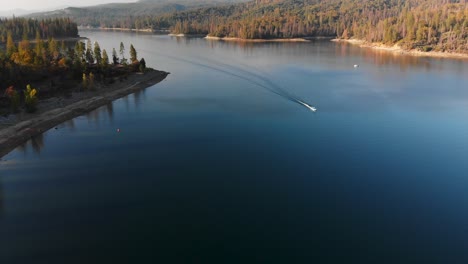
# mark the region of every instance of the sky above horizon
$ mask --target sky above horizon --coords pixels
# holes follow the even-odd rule
[[[0,11],[8,11],[16,9],[35,10],[52,10],[56,8],[60,8],[72,6],[76,7],[79,6],[91,6],[108,3],[115,3],[136,2],[136,0],[41,0],[0,0]]]

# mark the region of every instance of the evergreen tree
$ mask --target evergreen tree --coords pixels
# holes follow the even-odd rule
[[[102,52],[102,57],[101,66],[104,67],[104,68],[108,66],[109,62],[109,58],[106,50],[104,48]]]
[[[10,30],[7,34],[6,54],[6,55],[9,59],[15,53],[17,49],[13,40],[12,33]]]
[[[94,44],[94,54],[96,62],[96,64],[101,65],[102,58],[101,51],[100,47],[98,42],[96,41]]]
[[[57,60],[59,57],[58,45],[54,38],[51,38],[48,42],[48,49],[49,53],[53,60]]]
[[[143,57],[140,61],[139,70],[142,72],[144,72],[146,68],[146,63],[144,58]]]
[[[116,48],[113,48],[112,55],[113,64],[116,65],[119,63],[119,62],[116,50],[114,49]]]
[[[62,56],[66,56],[67,54],[67,49],[64,39],[63,41],[62,39],[61,44],[60,52]]]
[[[86,61],[90,64],[94,63],[94,56],[93,54],[91,41],[88,39],[86,46],[86,51],[85,55]]]
[[[120,63],[125,65],[126,63],[127,65],[127,59],[125,57],[125,48],[123,42],[121,42],[120,45],[120,51],[121,59]]]
[[[44,47],[44,43],[40,35],[40,31],[38,30],[36,31],[35,46],[35,50],[34,48],[35,54],[35,59],[34,64],[37,65],[42,65],[44,61],[43,60]]]
[[[123,42],[120,42],[120,50],[119,51],[122,58],[124,58],[125,50],[125,48]]]
[[[132,44],[130,46],[130,60],[133,64],[134,63],[138,61],[137,56],[137,52]]]

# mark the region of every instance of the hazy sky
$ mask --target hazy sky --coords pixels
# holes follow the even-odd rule
[[[53,9],[58,7],[79,6],[89,6],[101,4],[105,3],[130,2],[135,2],[138,0],[0,0],[0,11],[10,10],[17,9],[36,10]]]

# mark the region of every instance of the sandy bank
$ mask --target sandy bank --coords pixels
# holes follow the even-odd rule
[[[202,38],[206,36],[207,35],[201,34],[175,34],[171,33],[167,35],[170,35],[168,36],[175,37],[179,37],[196,38]]]
[[[394,46],[387,45],[380,43],[369,43],[365,41],[361,40],[353,39],[333,39],[330,41],[339,42],[343,42],[348,43],[362,47],[366,48],[370,48],[378,50],[382,50],[404,55],[421,56],[444,58],[468,59],[468,54],[459,53],[441,52],[432,51],[426,52],[421,51],[413,49],[414,50],[408,50],[402,49],[398,44],[392,45]]]
[[[0,158],[7,154],[15,148],[28,140],[32,137],[46,131],[63,122],[91,111],[97,108],[134,92],[151,86],[165,79],[168,73],[154,70],[141,74],[136,73],[131,75],[124,82],[117,82],[111,85],[100,87],[95,91],[80,93],[74,93],[71,98],[53,98],[42,101],[39,105],[39,112],[32,114],[28,114],[24,113],[18,116],[13,122],[7,126],[0,127]]]
[[[303,38],[278,39],[244,39],[240,38],[224,37],[223,38],[210,36],[206,36],[205,39],[212,40],[232,41],[241,42],[260,42],[258,43],[265,42],[308,42],[311,41]]]
[[[78,27],[79,30],[95,30],[114,31],[135,32],[155,33],[166,33],[170,31],[168,30],[163,30],[165,29],[158,30],[154,30],[150,28],[142,29],[137,29],[119,28],[100,27]]]

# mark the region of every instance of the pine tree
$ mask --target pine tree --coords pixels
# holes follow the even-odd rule
[[[94,63],[94,56],[93,54],[91,41],[88,39],[86,46],[86,51],[85,58],[86,56],[86,61],[90,64]]]
[[[108,66],[109,62],[109,58],[106,50],[104,48],[102,52],[102,57],[101,66],[104,68]]]
[[[118,56],[117,58],[117,53],[114,47],[112,53],[113,64],[116,65],[119,63]]]
[[[41,37],[40,32],[38,29],[36,32],[36,37],[35,50],[34,48],[35,54],[35,59],[34,64],[37,65],[42,65],[43,63],[44,44],[44,43]]]
[[[127,65],[127,60],[124,55],[125,55],[125,48],[123,42],[121,42],[120,45],[120,49],[121,61],[120,63],[125,65],[126,63]]]
[[[132,63],[134,63],[138,61],[137,56],[137,52],[132,44],[130,46],[130,59]]]
[[[94,54],[96,62],[96,64],[101,65],[102,58],[101,51],[100,47],[97,41],[94,44]]]
[[[48,47],[49,53],[52,57],[53,61],[54,60],[58,59],[59,55],[57,42],[53,38],[48,41]]]
[[[12,58],[11,57],[16,51],[17,50],[15,44],[13,40],[12,33],[11,31],[8,31],[7,35],[7,39],[6,50],[7,50],[6,55],[8,58]]]

